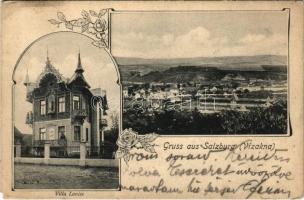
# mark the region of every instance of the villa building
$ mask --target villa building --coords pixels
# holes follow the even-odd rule
[[[108,108],[106,92],[98,88],[92,89],[83,74],[84,72],[81,61],[80,52],[78,55],[78,62],[73,76],[69,79],[65,78],[59,72],[52,64],[48,56],[44,70],[38,77],[36,82],[30,82],[28,74],[24,83],[27,89],[26,100],[32,104],[32,111],[27,113],[26,122],[32,127],[33,133],[32,141],[35,152],[47,142],[51,145],[51,155],[57,155],[62,154],[67,155],[79,153],[79,147],[81,142],[85,143],[89,152],[98,154],[99,148],[104,141],[103,131],[105,126],[107,126],[104,116]]]

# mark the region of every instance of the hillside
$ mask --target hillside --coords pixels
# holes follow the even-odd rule
[[[287,60],[286,56],[274,55],[258,55],[256,56],[237,56],[215,57],[204,57],[184,58],[162,59],[151,59],[135,58],[119,57],[115,57],[116,62],[120,65],[134,66],[137,65],[155,65],[155,66],[159,65],[164,66],[164,65],[169,66],[179,65],[180,66],[187,65],[191,65],[193,66],[209,64],[214,65],[224,64],[227,65],[240,65],[238,64],[245,65],[287,65]]]
[[[247,70],[243,71],[229,70],[225,70],[219,69],[215,67],[193,66],[181,66],[177,67],[173,67],[168,69],[161,72],[157,71],[152,71],[146,74],[142,75],[138,74],[134,74],[133,76],[124,76],[122,81],[135,82],[143,82],[147,83],[151,82],[174,83],[199,82],[219,81],[227,75],[237,76],[241,76],[247,79],[253,78],[266,80],[270,79],[275,80],[286,80],[287,76],[286,71],[282,71],[275,67],[276,70],[272,70],[272,66],[266,69],[255,71],[249,71]]]
[[[226,57],[198,58],[161,59],[122,58],[116,58],[118,63],[121,76],[123,81],[138,82],[184,82],[193,81],[198,82],[219,80],[229,73],[237,75],[238,74],[246,78],[277,79],[285,79],[287,70],[286,64],[287,58],[283,56],[263,55],[265,56],[248,56]]]
[[[212,67],[208,67],[188,66],[181,66],[179,67],[169,68],[169,69],[161,72],[155,71],[156,72],[151,72],[142,76],[133,77],[130,81],[145,82],[176,82],[180,83],[192,81],[199,82],[213,80],[217,80],[223,78],[225,74],[222,71]]]

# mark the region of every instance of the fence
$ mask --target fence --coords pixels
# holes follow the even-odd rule
[[[109,159],[113,159],[115,156],[115,152],[117,149],[116,145],[109,145],[103,144],[105,145],[97,146],[87,146],[86,151],[86,155],[88,158],[97,159],[104,158]]]
[[[21,146],[21,157],[44,157],[44,147],[39,147],[25,146]]]
[[[52,147],[51,145],[50,150],[50,157],[53,158],[80,158],[80,146],[56,146]]]
[[[104,145],[104,144],[100,146],[85,146],[85,150],[86,158],[99,159],[112,159],[114,158],[114,154],[117,149],[116,145],[109,145],[111,144]],[[80,146],[57,146],[53,147],[50,147],[50,157],[53,158],[80,158]]]
[[[52,146],[48,143],[45,143],[43,147],[31,146],[21,146],[21,144],[17,144],[14,149],[15,159],[16,162],[29,163],[37,164],[41,164],[41,162],[45,164],[72,165],[78,165],[83,166],[87,165],[96,166],[100,164],[106,166],[110,165],[116,166],[114,159],[115,151],[117,149],[116,145],[110,144],[103,144],[100,146],[88,146],[84,143],[82,143],[78,146]]]

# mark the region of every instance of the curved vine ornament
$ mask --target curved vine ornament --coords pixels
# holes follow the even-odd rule
[[[130,159],[130,151],[132,148],[143,149],[148,152],[151,153],[156,153],[154,146],[156,145],[151,143],[156,140],[156,138],[160,135],[153,133],[146,134],[144,135],[140,135],[135,131],[130,128],[129,129],[125,129],[119,137],[117,141],[118,149],[116,152],[115,157],[118,159],[122,157],[127,164]]]
[[[83,9],[81,13],[82,17],[75,19],[68,20],[66,16],[61,12],[57,12],[57,19],[51,19],[47,20],[52,24],[57,25],[58,29],[62,24],[66,29],[73,31],[82,33],[92,37],[94,41],[92,43],[93,45],[98,47],[101,48],[108,48],[109,43],[108,40],[108,15],[109,9],[102,9],[98,13],[92,10],[87,11]]]

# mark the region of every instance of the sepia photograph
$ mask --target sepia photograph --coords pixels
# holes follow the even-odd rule
[[[21,56],[14,73],[14,156],[14,189],[119,189],[119,162],[114,156],[117,149],[116,141],[119,133],[120,115],[120,87],[118,83],[119,78],[116,67],[110,55],[106,50],[94,46],[91,39],[81,34],[68,32],[58,32],[41,37],[30,45]]]
[[[123,128],[131,128],[142,134],[153,132],[163,135],[257,135],[262,134],[267,135],[271,134],[288,135],[288,10],[279,11],[243,11],[159,12],[142,12],[116,13],[111,15],[112,36],[111,43],[111,51],[119,67],[123,88]]]
[[[2,2],[1,7],[1,59],[0,135],[0,191],[5,199],[296,199],[303,196],[303,140],[304,92],[303,59],[304,11],[302,2],[290,1],[89,1],[42,1]]]

